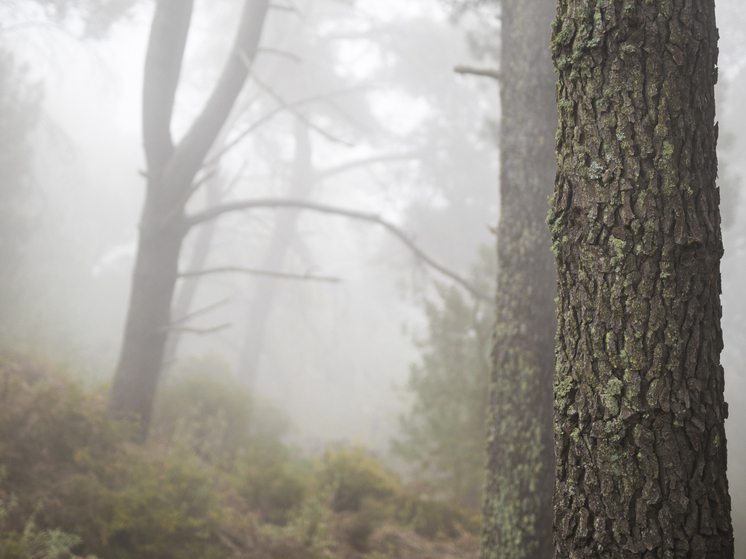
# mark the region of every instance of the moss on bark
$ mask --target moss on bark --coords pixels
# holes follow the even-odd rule
[[[552,431],[551,414],[554,337],[554,274],[549,235],[544,223],[555,170],[553,143],[557,119],[553,96],[554,76],[548,51],[549,28],[554,12],[554,0],[503,0],[502,5],[501,98],[502,114],[500,139],[501,159],[500,187],[501,211],[498,234],[497,320],[491,381],[487,455],[488,465],[484,512],[482,552],[484,558],[518,559],[547,557],[551,552]]]
[[[560,119],[557,141],[558,171],[549,222],[558,269],[559,306],[555,390],[556,483],[554,499],[555,557],[684,557],[733,558],[733,541],[726,471],[723,386],[719,259],[722,254],[716,178],[714,86],[716,80],[717,34],[712,0],[560,0],[552,34],[552,51],[559,78],[557,85]]]

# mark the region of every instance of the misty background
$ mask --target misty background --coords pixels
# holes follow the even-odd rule
[[[288,196],[375,214],[403,229],[429,257],[467,279],[494,249],[498,204],[498,154],[499,88],[493,79],[454,73],[455,65],[496,68],[500,21],[490,7],[458,17],[448,4],[434,0],[281,0],[270,10],[253,72],[217,145],[232,146],[210,173],[203,173],[206,187],[188,202],[194,212],[217,200]],[[253,389],[285,410],[293,423],[289,441],[313,454],[329,443],[360,442],[384,455],[399,432],[399,416],[410,408],[413,396],[406,389],[411,364],[421,362],[420,340],[426,335],[425,301],[437,298],[437,285],[454,282],[428,267],[379,225],[303,211],[263,209],[224,215],[215,224],[201,269],[223,271],[180,280],[176,293],[192,280],[194,292],[169,371],[194,358],[225,361],[237,375],[250,362]],[[21,206],[29,224],[15,276],[17,296],[6,305],[13,324],[6,336],[15,346],[43,353],[94,383],[111,378],[121,342],[144,190],[141,114],[142,70],[154,3],[140,1],[102,37],[91,36],[76,14],[59,23],[34,3],[5,1],[0,2],[0,47],[12,54],[28,98],[41,100],[31,143],[31,182]],[[746,530],[746,302],[746,203],[742,178],[746,176],[746,9],[741,0],[720,0],[717,6],[721,39],[719,73],[720,178],[725,254],[722,264],[724,349],[730,458],[729,471],[737,545],[743,550]],[[206,101],[229,49],[241,3],[233,0],[197,1],[174,112],[173,133],[178,139]],[[199,259],[199,236],[205,225],[191,231],[182,254],[182,271]],[[265,277],[245,270],[276,272],[294,277]],[[280,219],[287,233],[277,237]],[[246,129],[252,132],[233,144]]]

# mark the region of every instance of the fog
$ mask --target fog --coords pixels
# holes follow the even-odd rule
[[[216,164],[198,173],[199,189],[186,201],[186,213],[196,214],[211,205],[252,198],[293,198],[377,216],[400,230],[432,261],[469,282],[485,248],[492,254],[499,211],[497,123],[500,119],[498,82],[487,77],[454,73],[455,65],[495,69],[500,25],[487,8],[456,19],[444,3],[433,0],[292,0],[270,8],[250,75],[207,160],[229,147]],[[160,382],[164,384],[193,358],[223,361],[256,392],[286,411],[293,425],[285,440],[313,456],[330,444],[361,443],[385,457],[414,398],[406,388],[412,363],[421,363],[420,341],[427,335],[426,300],[437,300],[437,286],[458,284],[421,259],[389,229],[373,222],[309,210],[262,208],[229,213],[189,231],[179,258],[179,270],[215,272],[178,279],[174,303],[190,284],[194,295],[170,334],[180,336]],[[143,66],[155,3],[138,2],[98,37],[86,33],[84,16],[73,10],[64,18],[52,18],[40,4],[18,0],[0,2],[0,47],[11,52],[42,99],[32,144],[32,184],[22,206],[31,225],[18,266],[21,289],[14,303],[10,346],[41,354],[95,385],[112,379],[122,342],[146,183],[142,123]],[[746,371],[746,297],[746,197],[742,193],[746,168],[746,7],[741,0],[721,0],[717,6],[721,39],[718,101],[720,177],[724,201],[723,320],[730,480],[738,556],[746,554]],[[196,1],[170,127],[177,142],[186,133],[208,99],[232,45],[242,1]]]

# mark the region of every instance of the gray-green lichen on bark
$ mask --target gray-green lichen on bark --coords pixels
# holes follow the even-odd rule
[[[723,386],[719,260],[722,254],[718,205],[714,89],[716,78],[717,38],[713,0],[560,0],[552,34],[552,53],[558,73],[557,94],[560,119],[557,141],[558,167],[554,198],[548,219],[558,268],[558,326],[555,389],[556,482],[554,500],[555,557],[646,557],[733,558],[733,541],[726,471]]]
[[[501,126],[500,135],[501,165],[500,180],[501,214],[498,229],[498,269],[496,323],[488,423],[487,470],[483,524],[482,555],[484,559],[524,559],[546,557],[551,553],[552,433],[551,413],[555,323],[554,312],[555,282],[550,238],[545,223],[547,199],[551,192],[555,171],[554,138],[557,116],[554,100],[554,74],[548,49],[550,24],[554,15],[554,0],[503,0],[501,35]]]

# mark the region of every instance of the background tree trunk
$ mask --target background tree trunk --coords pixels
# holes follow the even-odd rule
[[[244,340],[239,367],[239,374],[243,382],[252,388],[256,379],[258,365],[265,337],[267,322],[279,288],[277,278],[258,277],[254,280],[256,287],[247,318]],[[312,189],[314,180],[311,156],[311,147],[308,128],[296,118],[295,125],[295,153],[290,190],[288,194],[289,199],[298,200],[306,200]],[[261,269],[267,271],[281,272],[288,250],[295,236],[299,210],[296,209],[278,213],[267,251]]]
[[[549,53],[549,30],[556,8],[553,0],[503,0],[502,9],[500,82],[501,86],[500,175],[501,210],[498,231],[498,273],[496,307],[496,333],[488,419],[487,468],[484,508],[482,553],[484,558],[547,558],[551,553],[552,524],[551,501],[553,477],[552,461],[552,382],[554,354],[555,317],[554,313],[555,277],[549,234],[546,228],[547,199],[551,194],[555,170],[554,138],[557,119],[554,91],[555,76]]]
[[[713,0],[630,0],[623,2],[560,0],[551,44],[559,78],[558,173],[550,223],[558,269],[559,323],[555,385],[556,483],[554,500],[555,558],[644,557],[733,558],[733,542],[726,468],[724,381],[720,358],[722,346],[719,263],[722,253],[718,204],[714,88],[716,78],[717,38]]]

